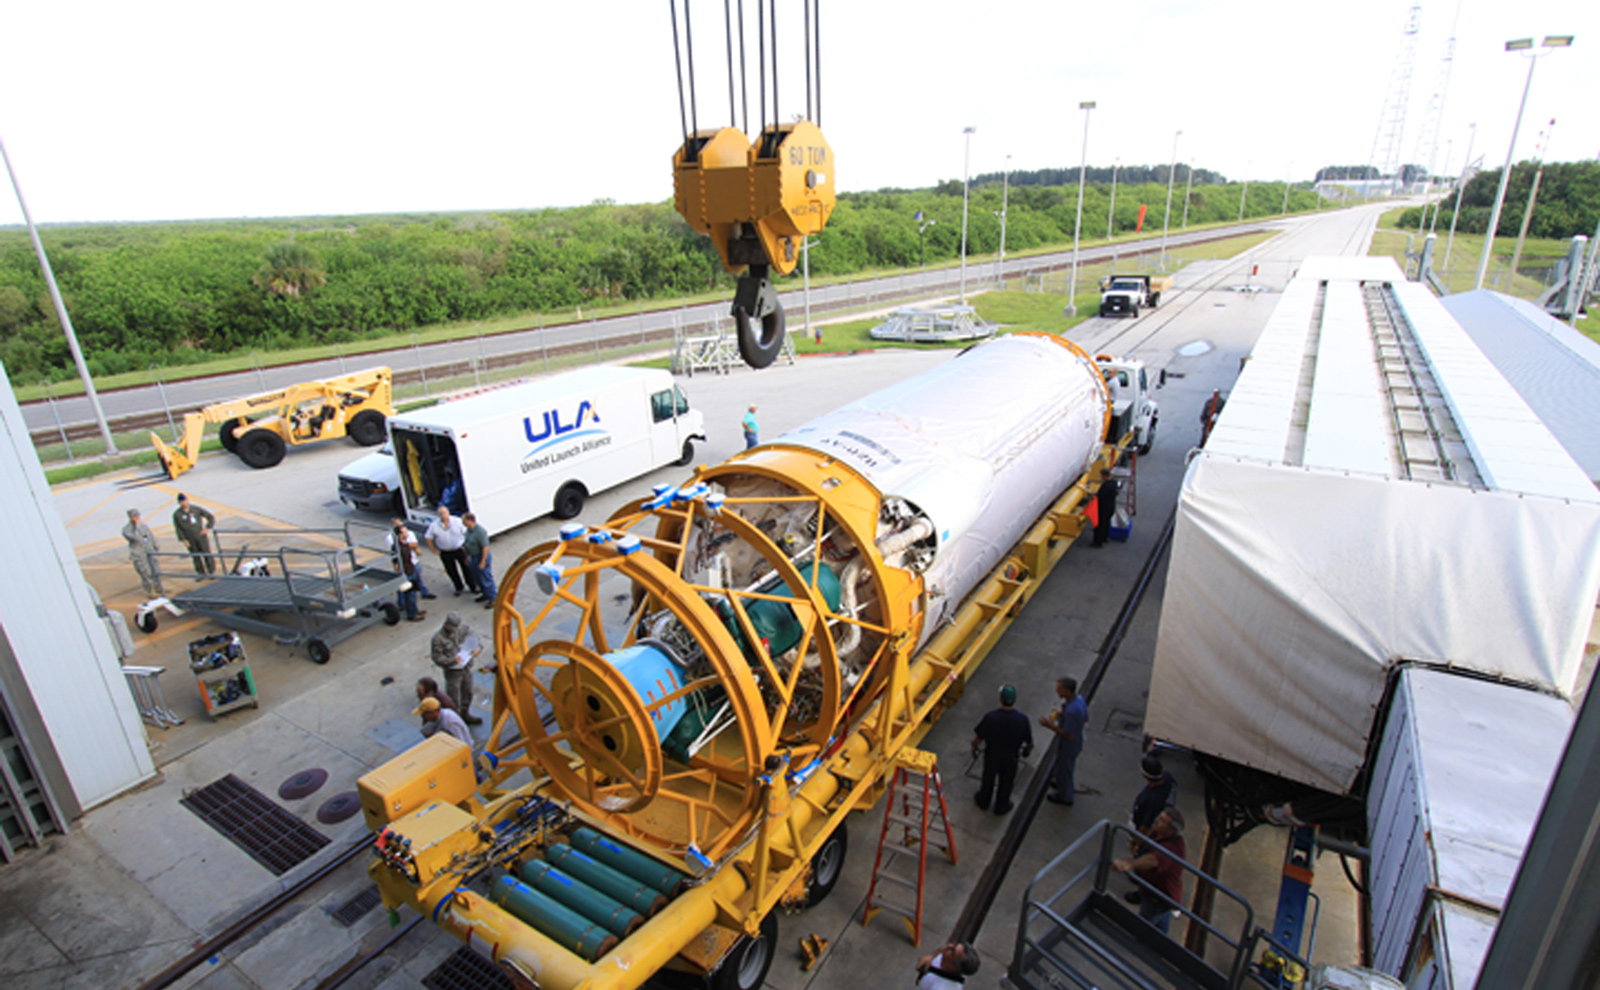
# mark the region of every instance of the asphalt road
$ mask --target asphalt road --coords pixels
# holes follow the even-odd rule
[[[436,377],[446,370],[498,363],[518,354],[532,358],[544,351],[610,341],[622,345],[648,338],[670,340],[674,327],[707,328],[727,319],[728,303],[724,301],[542,327],[426,345],[404,346],[341,360],[336,359],[101,392],[99,398],[107,419],[189,409],[299,382],[334,376],[354,369],[387,364],[399,373],[420,369]],[[843,309],[857,309],[893,301],[949,295],[960,290],[959,267],[906,271],[891,277],[811,288],[812,316]],[[77,396],[26,403],[22,408],[30,431],[55,429],[58,421],[67,426],[94,422],[94,412],[86,396]],[[1306,221],[1301,217],[1168,235],[1168,249]],[[1071,252],[1006,260],[1005,278],[1066,268],[1071,265]],[[1080,265],[1159,250],[1159,236],[1080,252]],[[993,285],[999,265],[993,259],[967,263],[966,286],[973,291]],[[779,293],[792,329],[801,326],[804,303],[800,289]]]

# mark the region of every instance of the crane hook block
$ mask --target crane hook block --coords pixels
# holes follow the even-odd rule
[[[790,274],[799,262],[802,238],[822,231],[836,203],[832,151],[818,126],[803,119],[792,124],[766,128],[753,145],[742,131],[733,127],[696,133],[674,156],[676,210],[693,229],[710,236],[727,271],[742,276],[750,265],[769,266],[779,274]]]
[[[803,119],[788,126],[768,126],[753,145],[737,127],[698,132],[681,147],[674,158],[676,209],[693,229],[709,235],[726,269],[739,277],[731,314],[737,327],[740,356],[754,369],[769,366],[784,347],[785,318],[769,273],[788,274],[797,266],[805,236],[821,232],[836,203],[831,150],[817,125]]]

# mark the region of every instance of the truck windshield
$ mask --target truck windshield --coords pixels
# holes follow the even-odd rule
[[[451,437],[396,426],[391,430],[407,504],[414,510],[423,511],[435,510],[442,504],[458,514],[467,511],[469,507],[455,445]]]
[[[1138,291],[1141,287],[1139,282],[1128,280],[1121,280],[1112,282],[1111,289],[1113,290]]]

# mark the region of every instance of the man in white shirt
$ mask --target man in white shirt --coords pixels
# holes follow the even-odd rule
[[[423,699],[413,714],[421,716],[425,722],[437,723],[436,733],[442,730],[471,748],[475,745],[470,730],[466,724],[456,712],[443,708],[438,698],[428,697]]]
[[[455,595],[460,596],[464,589],[470,589],[475,595],[479,593],[477,583],[468,567],[464,547],[468,532],[460,519],[454,518],[447,507],[439,506],[437,520],[429,525],[424,535],[428,545],[441,559],[445,570],[454,586]]]

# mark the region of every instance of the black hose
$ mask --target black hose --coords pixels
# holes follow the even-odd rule
[[[328,862],[201,945],[141,986],[139,990],[162,990],[248,932],[285,904],[347,862],[357,854],[371,847],[373,839],[365,835]]]
[[[1002,837],[968,899],[950,935],[950,941],[974,942],[1043,801],[1050,775],[1047,771],[1034,773]],[[1170,543],[1175,526],[1176,512],[1175,507],[1159,538],[1147,557],[1138,579],[1126,598],[1093,663],[1083,679],[1080,692],[1087,701],[1091,700],[1111,663]],[[1058,734],[1047,749],[1040,769],[1053,767],[1060,742]]]
[[[425,919],[419,914],[403,927],[394,932],[382,943],[369,952],[347,962],[332,974],[317,985],[316,990],[334,990],[346,982],[369,963],[385,953],[413,930]]]

